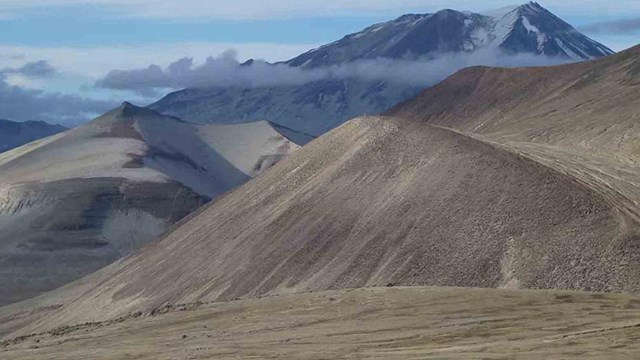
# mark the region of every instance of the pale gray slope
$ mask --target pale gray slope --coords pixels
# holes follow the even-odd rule
[[[242,184],[299,148],[266,122],[234,126],[202,126],[186,123],[127,103],[90,123],[62,134],[14,150],[0,155],[0,289],[0,304],[21,300],[58,287],[96,270],[131,252],[152,240],[174,223],[213,198]]]
[[[313,137],[299,133],[266,121],[244,123],[232,125],[203,125],[197,127],[197,135],[213,147],[213,149],[244,173],[251,176],[257,175],[300,148],[300,144],[308,143]]]

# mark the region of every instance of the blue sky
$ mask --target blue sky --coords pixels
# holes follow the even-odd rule
[[[239,59],[260,58],[270,61],[285,60],[313,47],[335,40],[377,22],[388,20],[408,12],[425,13],[447,8],[462,10],[483,11],[514,4],[512,0],[503,1],[385,0],[304,0],[238,0],[232,1],[198,0],[0,0],[0,79],[10,86],[38,96],[61,94],[84,100],[96,100],[96,110],[128,99],[141,103],[152,101],[154,97],[122,91],[108,91],[94,87],[96,81],[112,70],[141,68],[153,64],[165,66],[182,57],[192,57],[201,63],[208,56],[216,56],[230,48],[237,50]],[[540,3],[576,27],[585,29],[585,33],[615,50],[621,50],[640,42],[640,26],[634,26],[634,19],[640,19],[640,0],[611,0],[548,0]],[[41,76],[28,76],[15,71],[2,75],[1,69],[14,69],[39,60],[47,61],[56,70]],[[65,118],[60,114],[61,122],[78,122],[96,114],[86,111],[80,116]],[[594,23],[614,23],[626,20],[629,25],[623,28],[604,26],[596,27]],[[13,116],[25,121],[29,114],[3,114],[0,108],[0,117]]]

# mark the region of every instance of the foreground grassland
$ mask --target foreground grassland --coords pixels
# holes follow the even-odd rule
[[[359,358],[376,359],[607,359],[632,359],[640,357],[640,298],[630,296],[571,292],[434,288],[369,288],[271,297],[222,303],[196,304],[168,307],[153,314],[144,314],[107,322],[68,327],[3,343],[0,348],[0,358],[7,359],[321,359]]]

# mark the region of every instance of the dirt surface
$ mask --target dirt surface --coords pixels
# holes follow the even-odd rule
[[[250,300],[168,307],[154,314],[138,314],[104,323],[86,324],[56,329],[52,332],[4,342],[0,346],[0,359],[238,359],[515,359],[634,359],[640,356],[640,299],[631,296],[547,291],[529,291],[433,288],[364,289],[281,296]]]

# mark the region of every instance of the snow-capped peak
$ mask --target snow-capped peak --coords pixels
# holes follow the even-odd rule
[[[512,8],[509,12],[508,7],[491,13],[495,22],[493,34],[496,41],[495,45],[510,53],[531,52],[556,57],[563,57],[575,61],[587,60],[609,55],[614,53],[611,49],[587,37],[536,2],[532,2]]]
[[[524,5],[507,7],[482,14],[445,9],[432,14],[408,14],[391,21],[370,26],[362,31],[346,36],[342,39],[308,52],[287,62],[290,66],[301,66],[309,68],[335,65],[364,59],[385,58],[406,58],[435,57],[438,53],[473,52],[485,47],[500,49],[504,52],[514,54],[527,53],[562,58],[575,61],[592,59],[614,53],[605,46],[590,39],[536,2],[530,2]]]

